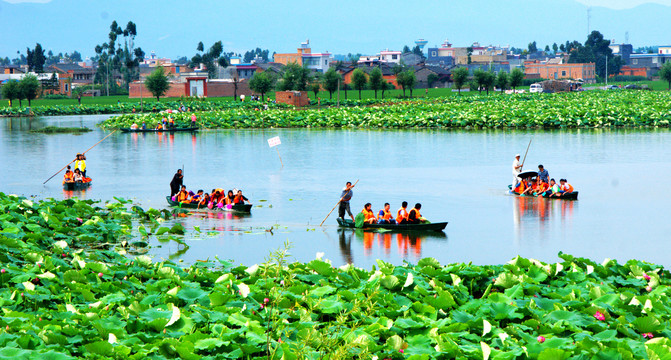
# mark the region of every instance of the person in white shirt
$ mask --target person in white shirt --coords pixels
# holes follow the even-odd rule
[[[512,173],[514,178],[513,181],[513,189],[517,183],[521,180],[518,176],[521,172],[522,168],[522,166],[520,163],[520,154],[516,154],[512,166]]]

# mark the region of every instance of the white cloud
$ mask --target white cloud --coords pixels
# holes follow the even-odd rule
[[[170,37],[170,34],[167,34],[158,38],[159,41],[162,41]]]
[[[667,6],[671,6],[671,0],[576,0],[579,2],[588,6],[595,6],[604,7],[612,9],[630,9],[640,5],[647,4],[658,4]]]

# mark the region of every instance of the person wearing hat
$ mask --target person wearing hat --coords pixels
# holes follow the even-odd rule
[[[516,154],[512,166],[512,171],[514,179],[513,180],[513,188],[515,188],[515,186],[521,179],[518,177],[521,172],[522,166],[520,163],[520,154]]]
[[[549,183],[549,174],[547,170],[546,169],[545,170],[543,165],[538,165],[538,178],[544,182],[545,183]]]
[[[86,177],[86,159],[84,155],[80,153],[76,154],[76,158],[74,166],[75,170],[78,168],[83,177]]]

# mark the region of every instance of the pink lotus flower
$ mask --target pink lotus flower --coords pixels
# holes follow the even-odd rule
[[[83,219],[81,218],[77,218],[77,220],[81,223],[83,223]]]
[[[269,298],[264,298],[264,304],[270,303],[268,302],[270,301]]]
[[[99,272],[101,273],[98,273],[98,277],[102,278],[103,274],[104,273]]]
[[[642,333],[642,336],[645,338],[651,339],[655,336],[651,333]]]
[[[644,273],[643,276],[645,280],[650,280],[651,278],[648,274]]]
[[[645,289],[649,292],[653,291],[652,290],[652,287],[651,286],[647,286]]]
[[[598,311],[596,311],[596,314],[595,312],[594,316],[597,320],[604,321],[605,319],[605,315],[602,313]]]
[[[0,270],[0,273],[4,274],[6,271],[4,268]]]
[[[284,286],[284,280],[281,280],[280,283],[281,286]]]
[[[401,353],[404,353],[404,349],[399,349],[400,354]]]
[[[541,336],[539,336],[538,335],[537,340],[539,343],[543,343],[546,340],[545,337]]]

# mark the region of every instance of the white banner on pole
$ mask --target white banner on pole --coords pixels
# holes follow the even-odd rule
[[[271,138],[267,140],[269,145],[271,148],[281,144],[280,137],[278,136]]]

